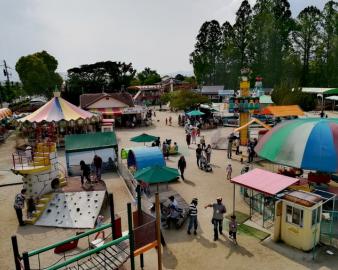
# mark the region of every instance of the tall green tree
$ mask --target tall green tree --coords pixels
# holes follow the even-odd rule
[[[314,53],[318,46],[320,41],[320,23],[321,13],[319,9],[313,6],[309,6],[301,11],[297,18],[296,26],[296,30],[292,34],[294,45],[301,56],[303,68],[302,67],[301,83],[303,86],[307,86],[310,80],[309,67],[310,61],[313,59]]]
[[[219,77],[217,66],[218,67],[220,61],[220,57],[222,34],[220,24],[215,20],[205,22],[203,25],[202,25],[198,34],[194,52],[190,56],[190,61],[193,65],[195,74],[198,82],[202,84],[206,84],[213,85],[218,83],[223,79]]]
[[[137,78],[141,85],[151,85],[161,81],[161,77],[157,72],[156,70],[152,70],[148,67],[147,66],[144,70],[137,74]]]
[[[249,64],[248,53],[248,47],[250,36],[250,25],[252,18],[251,12],[252,13],[251,7],[248,1],[244,0],[236,13],[236,20],[234,26],[233,25],[234,37],[235,43],[240,55],[240,66],[241,68],[248,65]]]
[[[194,106],[205,103],[210,103],[210,102],[207,96],[204,96],[198,93],[186,90],[180,90],[168,93],[167,93],[161,97],[161,101],[164,103],[170,102],[170,107],[175,109],[182,110],[187,109]]]
[[[337,76],[338,72],[337,62],[338,60],[336,57],[338,50],[338,2],[334,1],[328,1],[325,5],[322,14],[321,24],[323,29],[322,39],[322,49],[324,66],[323,75],[325,78],[325,82],[327,87],[338,85],[338,80]]]
[[[58,64],[57,60],[53,56],[44,51],[21,57],[17,62],[15,67],[21,81],[24,89],[27,94],[32,95],[37,94],[41,95],[50,96],[52,92],[56,87],[59,89],[63,81],[61,77],[56,71]]]

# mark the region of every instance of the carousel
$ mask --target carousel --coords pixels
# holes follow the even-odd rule
[[[60,92],[55,92],[53,98],[43,106],[29,115],[23,118],[17,120],[19,125],[19,133],[21,138],[28,138],[28,144],[33,145],[38,142],[46,141],[56,142],[58,147],[64,147],[64,136],[71,134],[81,134],[90,132],[94,132],[100,129],[99,123],[101,119],[101,115],[88,112],[72,104],[60,97]]]

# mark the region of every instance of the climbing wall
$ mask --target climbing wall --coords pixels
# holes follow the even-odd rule
[[[50,201],[44,212],[40,218],[34,225],[44,226],[68,228],[94,228],[96,219],[101,209],[105,195],[105,191],[91,191],[89,192],[78,192],[58,193],[54,193],[53,197]]]

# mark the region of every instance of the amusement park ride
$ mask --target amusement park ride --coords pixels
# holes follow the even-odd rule
[[[244,67],[241,71],[240,96],[238,97],[234,97],[229,99],[229,113],[239,113],[239,125],[240,145],[247,145],[249,137],[249,126],[248,124],[250,120],[250,113],[252,113],[259,110],[259,96],[261,93],[262,85],[261,80],[263,79],[259,77],[258,84],[257,83],[255,88],[254,95],[250,95],[250,83],[249,79],[250,69]]]

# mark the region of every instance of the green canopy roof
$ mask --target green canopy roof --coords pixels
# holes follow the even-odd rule
[[[338,93],[338,88],[335,88],[328,90],[324,92],[322,93],[326,95],[328,95],[326,94],[337,95]]]
[[[199,116],[204,115],[204,113],[198,110],[195,110],[188,112],[187,115],[192,116]]]
[[[135,179],[140,180],[146,182],[150,184],[155,184],[172,181],[173,180],[180,176],[177,169],[164,166],[153,166],[151,167],[147,167],[142,169],[138,171],[134,174]]]
[[[259,97],[259,103],[264,104],[273,104],[273,102],[271,98],[271,96],[267,95],[263,95]]]
[[[69,135],[65,136],[65,148],[66,152],[85,151],[85,150],[100,149],[112,147],[117,145],[117,142],[115,132],[97,132],[95,133],[79,134]]]
[[[157,140],[158,137],[157,137],[143,133],[143,134],[136,136],[130,139],[130,141],[137,142],[151,142]]]

